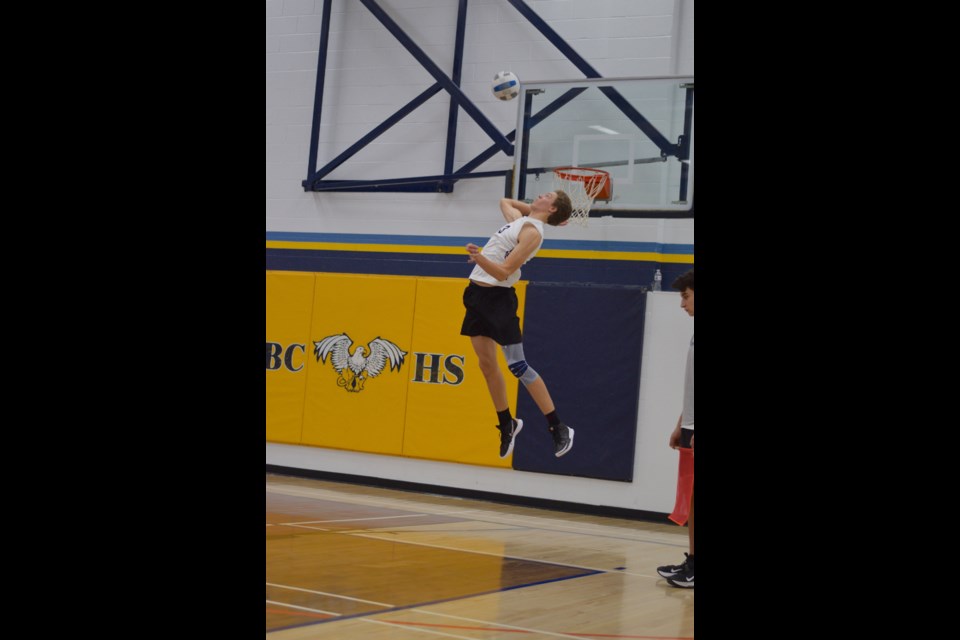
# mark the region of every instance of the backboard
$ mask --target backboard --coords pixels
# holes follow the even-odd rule
[[[517,126],[518,137],[512,179],[512,198],[530,201],[539,194],[553,189],[553,169],[560,167],[589,167],[609,171],[612,188],[610,200],[595,200],[590,216],[693,218],[694,171],[694,79],[690,77],[661,77],[657,78],[598,78],[573,81],[521,81]]]

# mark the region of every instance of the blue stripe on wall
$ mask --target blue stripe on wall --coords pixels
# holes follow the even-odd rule
[[[489,237],[397,235],[288,232],[266,232],[266,241],[309,242],[324,242],[333,243],[444,246],[459,247],[471,242],[483,245]],[[596,241],[578,240],[546,239],[543,245],[544,249],[605,251],[650,252],[670,254],[694,255],[694,246],[690,244],[665,244],[650,242]]]
[[[467,278],[474,267],[466,262],[466,256],[431,254],[303,250],[297,249],[268,249],[266,251],[266,269],[270,270],[439,277]],[[522,279],[534,282],[587,283],[649,286],[656,268],[660,268],[663,275],[663,288],[668,291],[674,279],[692,267],[688,264],[660,263],[639,261],[593,260],[558,258],[535,258],[522,268]]]

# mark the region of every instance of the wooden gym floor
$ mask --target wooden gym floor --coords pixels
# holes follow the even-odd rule
[[[266,474],[266,629],[269,640],[319,639],[418,640],[440,637],[473,640],[577,638],[671,640],[693,638],[694,589],[673,589],[654,571],[658,565],[679,563],[687,549],[687,530],[674,525],[571,514],[478,501]]]

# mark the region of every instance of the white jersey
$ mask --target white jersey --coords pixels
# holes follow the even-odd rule
[[[688,352],[685,376],[683,401],[682,422],[681,427],[685,429],[694,430],[694,336],[691,336]]]
[[[537,246],[527,259],[524,264],[534,257],[543,243],[544,235],[542,221],[525,216],[522,217],[501,227],[489,240],[480,252],[484,256],[496,264],[503,264],[508,256],[518,245],[520,232],[525,224],[532,224],[541,237]],[[511,287],[520,279],[521,271],[519,268],[505,280],[501,281],[484,271],[480,266],[476,265],[469,277],[472,280],[502,287]]]

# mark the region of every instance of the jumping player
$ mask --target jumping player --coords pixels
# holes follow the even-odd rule
[[[512,418],[508,404],[505,380],[497,364],[497,344],[501,347],[510,370],[524,385],[545,417],[554,442],[555,457],[563,456],[572,449],[574,430],[561,422],[543,379],[525,360],[519,319],[517,315],[518,301],[513,285],[520,279],[520,267],[536,255],[543,242],[543,222],[557,227],[567,223],[572,211],[571,199],[562,190],[541,194],[530,204],[507,198],[500,199],[500,209],[507,223],[494,234],[482,249],[473,243],[467,244],[468,262],[475,264],[463,296],[466,311],[460,334],[469,336],[475,351],[498,417],[500,436],[500,458],[506,458],[513,450],[515,437],[523,427],[523,420]]]

